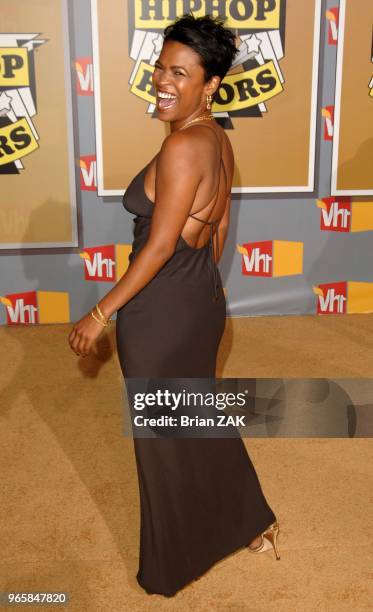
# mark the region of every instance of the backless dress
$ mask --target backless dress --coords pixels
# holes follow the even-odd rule
[[[171,596],[193,580],[199,577],[220,559],[246,545],[275,521],[276,517],[265,499],[258,477],[241,437],[160,437],[150,438],[133,437],[137,470],[141,513],[139,563],[137,582],[148,592]],[[217,351],[225,328],[226,304],[219,270],[214,259],[213,224],[211,222],[209,242],[200,248],[191,247],[180,235],[173,255],[146,286],[117,311],[116,338],[119,362],[125,380],[181,378],[211,379],[215,377]],[[147,241],[154,205],[145,193],[143,180],[149,163],[132,179],[122,199],[126,210],[134,215],[134,236],[129,261],[130,266]]]

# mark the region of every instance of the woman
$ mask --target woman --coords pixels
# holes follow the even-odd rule
[[[234,161],[232,148],[224,131],[215,121],[210,111],[212,98],[228,70],[237,51],[233,33],[223,27],[223,20],[185,15],[165,29],[163,47],[153,73],[158,119],[170,123],[171,132],[164,140],[159,152],[132,180],[123,198],[124,208],[136,215],[133,246],[127,272],[90,313],[76,324],[69,338],[72,349],[79,355],[87,355],[94,341],[113,313],[117,311],[116,332],[119,360],[125,379],[209,378],[215,376],[216,356],[225,325],[226,303],[217,264],[222,253],[228,229]],[[134,438],[141,506],[140,558],[137,581],[148,592],[171,596],[226,555],[250,543],[249,550],[257,552],[275,547],[278,528],[275,516],[265,499],[256,473],[241,438]]]

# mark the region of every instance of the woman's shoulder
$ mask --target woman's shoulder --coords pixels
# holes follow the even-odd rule
[[[177,156],[190,159],[190,161],[197,161],[202,159],[206,154],[209,144],[214,137],[211,133],[207,135],[204,133],[211,130],[204,130],[203,128],[197,129],[200,126],[188,126],[188,128],[176,130],[167,135],[163,141],[159,153],[159,158],[167,158]]]
[[[217,123],[207,128],[200,124],[192,125],[185,129],[176,130],[167,135],[163,141],[161,148],[157,157],[157,165],[160,161],[166,167],[174,163],[175,157],[181,163],[196,166],[200,168],[211,164],[216,155],[217,137],[220,141],[220,149],[225,169],[230,181],[233,175],[235,161],[233,149],[230,140],[223,127]],[[215,135],[210,132],[214,131]]]
[[[167,146],[174,143],[177,144],[185,142],[201,142],[201,136],[204,137],[206,132],[200,124],[194,124],[196,125],[191,125],[186,128],[179,129],[171,132],[165,137],[163,141],[162,146]]]
[[[191,147],[202,152],[206,152],[206,148],[211,144],[214,149],[216,146],[216,135],[221,143],[225,142],[231,155],[233,156],[233,150],[230,140],[223,127],[221,127],[217,122],[214,126],[200,123],[196,123],[195,125],[191,125],[184,129],[175,130],[165,137],[162,143],[161,150],[170,150],[179,148],[181,149]],[[215,135],[211,133],[215,131]]]

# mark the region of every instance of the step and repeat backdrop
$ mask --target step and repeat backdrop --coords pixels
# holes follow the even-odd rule
[[[225,25],[235,32],[239,53],[215,96],[212,112],[231,140],[236,163],[232,189],[231,223],[224,254],[219,265],[226,293],[228,316],[246,316],[304,314],[325,315],[373,312],[373,4],[371,0],[226,0],[0,0],[0,324],[9,325],[74,322],[85,314],[126,272],[132,240],[133,216],[123,208],[122,197],[131,179],[156,155],[170,127],[156,118],[152,72],[162,47],[163,28],[185,13],[218,15],[227,19]]]

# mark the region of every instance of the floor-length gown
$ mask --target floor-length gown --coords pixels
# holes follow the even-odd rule
[[[246,545],[275,521],[276,517],[265,499],[257,474],[241,438],[183,438],[177,437],[135,438],[134,445],[139,485],[141,516],[139,569],[137,575],[138,582],[146,591],[171,596],[225,556]],[[192,248],[180,235],[173,255],[150,282],[117,312],[116,335],[119,361],[125,379],[144,378],[215,378],[217,350],[225,327],[226,304],[219,271],[214,260],[213,230],[211,224],[210,239],[203,248]],[[129,260],[131,264],[147,240],[154,205],[144,192],[145,166],[132,180],[123,197],[124,208],[135,215],[134,240]]]

